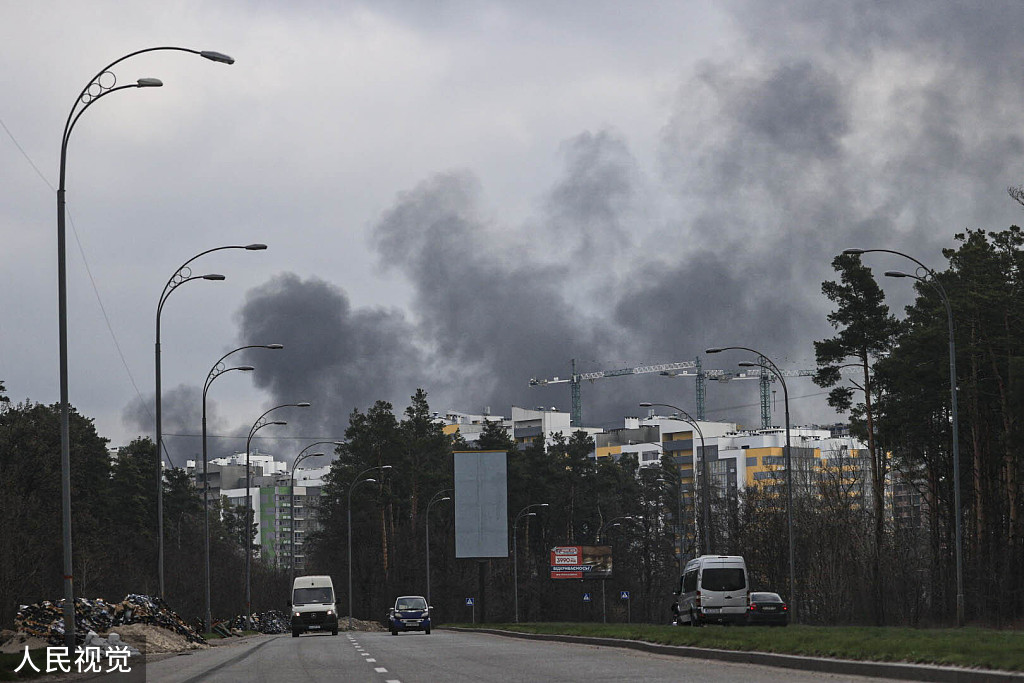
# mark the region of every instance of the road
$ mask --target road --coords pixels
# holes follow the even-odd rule
[[[253,637],[245,642],[178,655],[150,663],[146,669],[147,683],[261,683],[343,681],[350,683],[431,683],[438,681],[485,683],[491,682],[568,683],[614,681],[732,683],[745,680],[769,683],[796,683],[830,681],[879,681],[883,679],[841,677],[767,667],[649,654],[617,648],[506,638],[487,634],[434,630],[431,635],[409,633],[392,636],[388,633],[368,632],[305,635],[296,639],[289,635]]]

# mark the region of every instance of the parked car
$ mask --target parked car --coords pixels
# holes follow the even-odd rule
[[[401,596],[396,599],[395,606],[389,611],[388,620],[388,625],[392,635],[398,635],[399,631],[422,630],[429,636],[431,627],[430,608],[423,596]]]
[[[788,606],[777,593],[769,592],[751,592],[750,597],[750,602],[747,614],[747,624],[752,625],[763,625],[786,626],[788,622]]]

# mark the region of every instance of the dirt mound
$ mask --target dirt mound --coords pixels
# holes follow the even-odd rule
[[[382,632],[387,630],[380,622],[374,621],[363,621],[352,617],[352,631],[369,631]],[[345,631],[349,630],[348,625],[348,617],[340,617],[339,622],[340,630]]]
[[[110,631],[118,633],[125,642],[137,648],[144,654],[175,652],[198,649],[207,649],[209,645],[202,643],[192,642],[183,635],[155,625],[139,623],[118,626]]]
[[[0,632],[0,652],[5,653],[23,653],[26,645],[31,649],[44,648],[50,645],[45,639],[15,631],[4,630]]]

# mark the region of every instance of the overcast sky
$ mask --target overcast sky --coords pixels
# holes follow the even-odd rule
[[[176,51],[140,55],[114,68],[118,85],[156,76],[165,87],[119,91],[88,109],[73,131],[67,165],[70,400],[116,446],[153,431],[155,315],[163,284],[193,255],[218,246],[265,242],[268,251],[222,250],[195,261],[193,274],[224,273],[225,282],[190,281],[172,293],[161,314],[165,434],[199,434],[202,386],[214,361],[240,344],[285,343],[286,350],[233,355],[257,371],[224,375],[209,389],[213,454],[239,449],[257,416],[277,404],[310,401],[314,407],[273,412],[290,425],[259,432],[284,438],[260,443],[286,460],[312,440],[341,438],[350,412],[386,398],[401,412],[418,386],[427,390],[432,409],[509,414],[511,405],[569,407],[569,385],[529,389],[530,377],[568,376],[572,357],[584,372],[697,358],[708,368],[734,369],[744,354],[702,355],[708,345],[753,345],[786,369],[814,368],[813,342],[831,335],[820,283],[834,277],[830,259],[847,246],[899,249],[943,269],[942,249],[964,228],[1005,229],[1021,216],[1005,189],[1024,181],[1024,54],[1019,41],[1024,5],[1018,2],[537,2],[149,1],[127,2],[2,1],[0,136],[0,376],[13,400],[59,401],[55,203],[61,131],[77,95],[100,68],[125,54],[155,45],[227,52],[238,61],[229,67]],[[693,380],[650,376],[607,378],[582,387],[585,423],[615,427],[643,401],[674,403],[695,412]],[[708,417],[759,426],[756,382],[708,386]],[[837,421],[809,378],[789,380],[795,423]],[[196,438],[168,436],[169,457],[177,466],[200,451]],[[884,282],[896,313],[909,301],[907,284]],[[879,272],[908,266],[879,256],[867,261]]]

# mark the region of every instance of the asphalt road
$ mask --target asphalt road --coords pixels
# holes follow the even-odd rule
[[[641,681],[645,683],[698,681],[705,683],[754,681],[768,683],[795,683],[829,681],[880,681],[884,679],[845,677],[775,668],[642,653],[617,648],[515,639],[477,633],[435,630],[429,636],[418,632],[392,636],[386,632],[362,632],[306,635],[295,639],[289,635],[253,637],[237,644],[177,655],[148,664],[146,673],[147,683],[261,683],[343,681],[350,683],[433,683],[437,681],[468,682],[590,683],[606,681]]]

